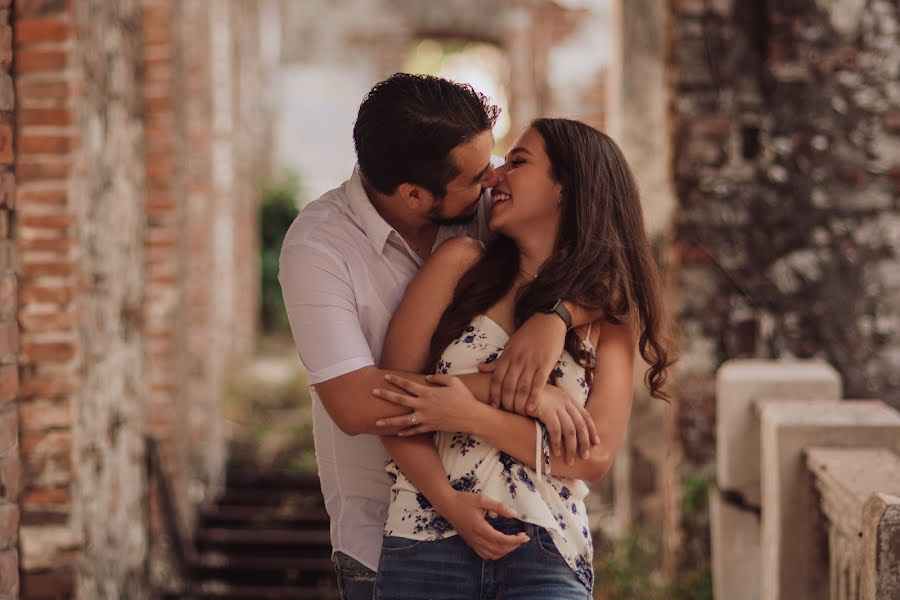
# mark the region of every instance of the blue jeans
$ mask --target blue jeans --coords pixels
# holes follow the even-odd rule
[[[422,541],[388,536],[384,538],[378,573],[376,579],[376,597],[381,600],[590,600],[591,595],[559,553],[549,533],[543,528],[514,519],[500,517],[489,520],[494,527],[504,533],[513,535],[523,530],[531,540],[498,560],[483,560],[458,535],[436,541]]]
[[[342,600],[374,600],[375,573],[353,558],[342,552],[334,552],[333,557],[338,584]]]

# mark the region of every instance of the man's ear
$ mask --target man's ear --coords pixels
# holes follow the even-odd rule
[[[403,200],[407,207],[417,212],[424,210],[430,207],[432,201],[431,194],[426,190],[420,186],[408,183],[401,183],[397,189],[398,194]]]

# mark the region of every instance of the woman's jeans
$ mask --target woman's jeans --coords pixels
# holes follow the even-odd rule
[[[514,519],[499,517],[487,520],[499,531],[512,535],[524,531],[531,540],[498,560],[483,560],[458,535],[435,541],[423,541],[385,536],[376,581],[376,598],[382,600],[590,600],[591,595],[559,553],[549,533],[543,528]]]

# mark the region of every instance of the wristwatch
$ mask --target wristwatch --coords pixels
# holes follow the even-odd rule
[[[547,314],[554,313],[562,319],[566,327],[566,331],[572,330],[572,318],[570,312],[565,306],[562,299],[558,299],[553,304],[540,309],[540,312],[547,313]]]

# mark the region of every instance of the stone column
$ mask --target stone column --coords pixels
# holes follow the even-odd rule
[[[881,447],[900,454],[900,414],[880,401],[846,401],[827,405],[814,401],[768,402],[761,400],[757,407],[761,420],[762,528],[761,599],[766,600],[793,600],[799,598],[829,598],[828,541],[814,486],[813,475],[804,463],[803,450],[814,446]]]
[[[9,1],[0,2],[0,599],[11,600],[19,597],[19,559],[18,546],[20,518],[21,464],[19,456],[19,376],[17,360],[19,329],[17,321],[18,289],[17,255],[12,228],[14,223],[16,183],[12,167],[14,156],[12,126],[15,97],[10,71],[12,63],[12,30],[10,26]]]
[[[826,364],[812,361],[790,361],[734,360],[725,363],[718,371],[716,384],[717,418],[717,488],[710,491],[710,509],[714,592],[716,598],[732,600],[757,600],[760,596],[760,514],[761,510],[760,471],[760,430],[757,416],[753,412],[754,404],[761,398],[793,400],[807,399],[811,402],[822,403],[821,411],[841,399],[841,380],[836,371]]]

